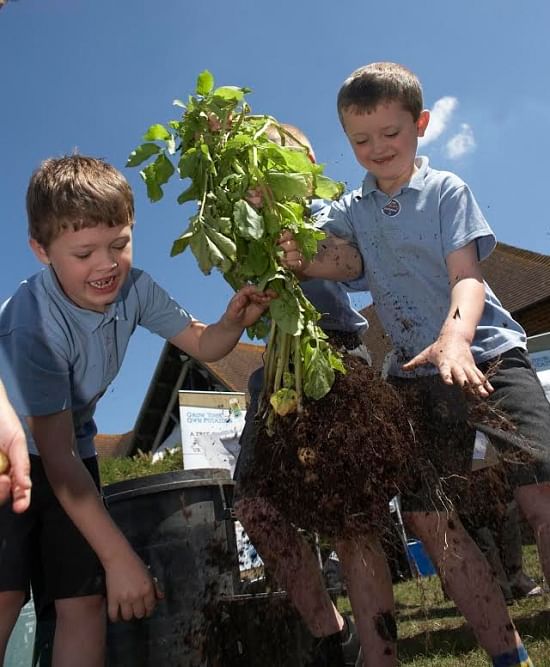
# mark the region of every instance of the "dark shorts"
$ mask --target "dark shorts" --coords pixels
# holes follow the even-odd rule
[[[54,494],[45,474],[40,457],[31,455],[31,475],[32,485],[31,504],[28,510],[22,514],[15,514],[7,504],[0,508],[0,591],[24,591],[29,596],[31,581],[35,605],[39,608],[58,599],[100,594],[105,594],[105,577],[103,568],[96,554],[65,512]],[[97,460],[93,457],[82,460],[99,490],[100,487]]]
[[[512,488],[523,485],[550,481],[550,405],[526,351],[520,348],[514,348],[495,359],[479,366],[484,373],[490,372],[490,382],[495,390],[486,401],[507,418],[516,429],[501,429],[483,422],[473,422],[470,427],[466,424],[469,414],[462,390],[458,387],[445,385],[439,375],[412,379],[388,378],[398,388],[414,382],[424,395],[425,418],[438,425],[438,433],[447,428],[449,439],[438,438],[438,450],[430,457],[436,473],[449,479],[479,474],[471,471],[473,449],[476,430],[485,432],[501,456],[503,471]],[[402,495],[403,511],[426,511],[443,508],[438,501],[441,497],[441,481],[428,474],[418,476],[418,487]],[[520,460],[512,454],[521,450],[531,453],[531,461]],[[454,466],[454,470],[449,468],[449,461]],[[459,497],[451,500],[456,503]]]

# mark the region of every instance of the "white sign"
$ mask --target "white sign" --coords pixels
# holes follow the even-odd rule
[[[550,333],[528,338],[527,342],[531,360],[544,389],[546,395],[550,402]]]
[[[232,476],[240,449],[239,440],[244,424],[246,405],[245,394],[240,392],[179,391],[180,422],[184,469],[211,468],[221,468],[228,469]]]

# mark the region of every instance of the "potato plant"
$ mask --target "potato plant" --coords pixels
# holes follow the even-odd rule
[[[145,164],[140,172],[152,202],[162,199],[164,186],[175,174],[186,184],[176,200],[180,204],[195,200],[197,206],[184,231],[172,244],[172,256],[191,249],[203,273],[208,274],[215,268],[221,271],[226,281],[236,290],[250,282],[261,289],[270,288],[278,294],[263,319],[247,331],[251,338],[269,338],[266,352],[263,412],[272,410],[281,415],[301,409],[303,395],[317,400],[327,394],[334,381],[336,371],[345,372],[340,356],[329,344],[317,323],[320,315],[304,295],[296,276],[281,264],[278,240],[283,230],[290,230],[297,240],[305,257],[310,258],[315,254],[318,242],[326,235],[313,224],[309,205],[313,198],[328,200],[340,197],[344,186],[323,175],[323,166],[311,162],[306,147],[285,146],[286,131],[275,118],[267,115],[253,115],[246,99],[250,89],[231,86],[215,87],[212,73],[204,71],[198,76],[196,91],[185,104],[177,99],[174,104],[183,110],[180,118],[149,127],[142,143],[129,156],[127,166],[134,167]],[[267,129],[279,131],[281,145],[268,138]]]

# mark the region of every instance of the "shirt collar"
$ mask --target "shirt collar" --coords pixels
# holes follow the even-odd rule
[[[51,265],[43,271],[44,282],[47,290],[57,304],[61,306],[63,310],[74,313],[80,323],[87,327],[91,332],[95,331],[101,325],[114,319],[126,319],[125,310],[123,306],[122,295],[122,289],[119,293],[116,301],[112,303],[106,311],[102,313],[82,308],[73,303],[66,295],[63,290]]]
[[[426,176],[429,165],[429,158],[424,156],[420,156],[415,159],[417,169],[411,178],[408,184],[404,185],[401,189],[402,191],[408,188],[420,191],[424,188]],[[361,195],[365,197],[373,192],[378,191],[376,180],[373,174],[369,172],[367,172],[362,185]]]

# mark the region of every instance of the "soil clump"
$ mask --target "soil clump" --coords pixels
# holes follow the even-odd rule
[[[265,497],[290,521],[300,528],[315,531],[326,537],[348,537],[368,531],[384,535],[389,519],[388,502],[398,493],[414,499],[423,487],[430,492],[429,504],[438,510],[456,510],[473,517],[483,525],[498,523],[511,496],[503,462],[481,473],[470,470],[476,428],[472,424],[486,423],[496,430],[513,430],[513,426],[481,399],[475,399],[458,387],[444,386],[436,375],[423,382],[387,382],[363,360],[345,354],[346,374],[338,374],[332,390],[319,401],[305,401],[303,412],[277,419],[271,436],[260,423],[255,460],[250,472],[242,481],[244,492]],[[529,457],[518,450],[513,456]],[[470,439],[472,448],[463,446]]]

